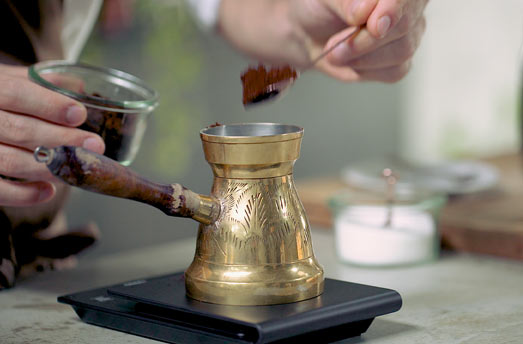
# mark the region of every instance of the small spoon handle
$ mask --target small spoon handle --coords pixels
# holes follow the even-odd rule
[[[393,212],[393,208],[396,196],[396,186],[398,179],[397,175],[389,168],[385,168],[382,173],[382,175],[385,179],[387,185],[386,196],[387,212],[386,221],[384,225],[385,228],[390,228],[392,224]]]
[[[300,71],[303,71],[312,68],[316,63],[327,55],[332,51],[338,46],[349,39],[353,36],[360,32],[363,27],[364,26],[354,26],[349,32],[348,34],[341,39],[328,49],[324,51],[312,61],[304,68]]]

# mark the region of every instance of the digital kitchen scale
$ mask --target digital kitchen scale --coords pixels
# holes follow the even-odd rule
[[[170,343],[288,343],[299,342],[326,343],[360,335],[366,331],[375,317],[400,310],[402,303],[401,296],[393,290],[325,278],[324,294],[312,299],[292,303],[264,306],[234,306],[205,303],[188,298],[185,294],[184,276],[183,272],[159,277],[143,279],[58,297],[59,302],[71,305],[82,320],[87,323]]]

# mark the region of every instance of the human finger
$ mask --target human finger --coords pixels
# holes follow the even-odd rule
[[[388,83],[392,83],[396,82],[400,80],[407,74],[411,67],[411,60],[408,60],[403,63],[395,66],[377,69],[359,71],[355,70],[358,75],[358,81],[378,81]]]
[[[355,25],[360,25],[365,23],[368,17],[372,12],[379,0],[322,0],[332,12],[333,12],[348,25],[354,26]]]
[[[0,178],[0,205],[3,206],[16,206],[15,207],[30,206],[45,202],[51,199],[56,192],[55,186],[51,183],[42,181],[32,182],[13,181]]]
[[[372,35],[377,38],[384,38],[397,25],[402,21],[405,27],[412,27],[408,24],[412,22],[417,22],[429,0],[380,0],[373,11],[370,15],[367,21],[367,27]]]
[[[389,67],[366,70],[358,70],[348,66],[337,66],[321,60],[318,64],[318,69],[324,73],[338,80],[345,82],[377,81],[388,83],[393,83],[399,81],[407,74],[410,69],[411,63],[411,59],[410,59],[398,65]]]
[[[43,119],[47,121],[69,126],[77,126],[84,122],[87,116],[85,107],[78,102],[70,98],[42,87],[26,79],[0,74],[0,109],[29,115]]]
[[[56,73],[50,73],[41,75],[42,79],[57,87],[61,88],[78,93],[85,93],[85,84],[83,80],[75,76],[71,75],[67,75]],[[0,74],[15,77],[17,77],[28,80],[28,68],[23,66],[15,66],[0,64]]]
[[[85,94],[85,84],[83,80],[75,76],[71,75],[48,74],[41,77],[54,86],[60,88],[77,93]]]
[[[362,25],[366,23],[368,18],[375,8],[379,0],[356,0],[351,4],[350,11],[348,17],[347,24],[352,25]]]
[[[0,144],[0,175],[31,181],[50,181],[54,179],[52,174],[45,165],[35,161],[33,153],[26,150],[4,144]]]
[[[0,142],[13,146],[23,148],[32,151],[37,147],[43,145],[51,147],[66,145],[80,146],[100,154],[105,150],[105,145],[101,137],[93,133],[78,129],[58,125],[44,121],[33,117],[20,114],[16,114],[0,110]]]
[[[357,70],[379,69],[399,65],[412,58],[421,41],[421,38],[425,30],[425,19],[422,17],[419,21],[415,30],[413,30],[408,34],[377,49],[369,53],[348,62],[348,65]]]
[[[328,61],[324,59],[317,62],[316,68],[327,75],[338,80],[345,82],[353,82],[360,81],[360,76],[355,70],[348,66],[343,65],[343,66],[334,65],[328,62]]]
[[[0,63],[0,75],[9,75],[14,77],[27,78],[28,68],[24,66],[18,66],[8,65]]]
[[[422,24],[419,23],[409,22],[404,18],[385,38],[381,39],[373,36],[367,27],[362,28],[357,34],[347,41],[337,46],[326,58],[334,65],[344,65],[349,64],[352,60],[365,55],[378,49],[409,34],[413,31],[422,27],[421,33],[423,33],[425,24],[424,19]],[[334,44],[344,37],[351,28],[347,28],[337,33],[330,38],[326,45],[325,49],[329,49]]]

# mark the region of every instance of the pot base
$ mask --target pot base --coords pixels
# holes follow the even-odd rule
[[[316,297],[323,293],[324,285],[323,269],[313,257],[288,264],[258,265],[217,264],[208,262],[196,257],[185,273],[185,283],[187,296],[200,301],[230,305],[267,305],[288,303],[300,301]]]

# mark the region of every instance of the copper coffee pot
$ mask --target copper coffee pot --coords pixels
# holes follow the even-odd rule
[[[303,129],[297,126],[267,123],[255,123],[207,127],[200,131],[205,157],[213,170],[214,180],[210,196],[197,194],[178,184],[164,185],[149,181],[111,159],[76,147],[63,146],[51,149],[40,147],[35,150],[35,156],[38,162],[45,162],[52,173],[67,183],[87,190],[118,197],[131,199],[152,205],[172,216],[190,217],[200,223],[194,260],[185,273],[186,294],[191,298],[212,303],[235,305],[264,305],[294,302],[315,297],[322,293],[324,280],[323,270],[316,260],[313,251],[308,220],[295,188],[293,176],[293,166],[299,155]]]

